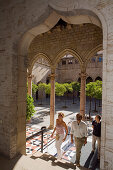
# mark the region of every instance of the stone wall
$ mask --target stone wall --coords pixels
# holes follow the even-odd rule
[[[63,83],[67,82],[78,81],[78,80],[80,76],[81,71],[79,62],[75,59],[76,58],[71,56],[68,58],[62,58],[58,64],[56,70],[56,82]],[[51,73],[51,69],[49,65],[47,65],[47,61],[42,58],[43,59],[43,63],[38,63],[38,60],[35,64],[32,70],[32,74],[33,76],[32,81],[36,84],[40,82],[42,82],[46,83],[46,81],[48,77]],[[99,55],[96,54],[97,56],[90,59],[86,69],[86,74],[87,72],[86,80],[89,77],[91,77],[94,82],[96,78],[99,77],[102,79],[102,64],[103,66],[102,58],[100,62],[98,58],[103,56],[101,54]],[[65,61],[65,64],[61,63],[64,61]],[[70,60],[72,63],[69,64]]]
[[[50,31],[37,36],[32,42],[29,48],[29,52],[28,56],[29,62],[30,64],[33,59],[39,53],[43,53],[47,55],[51,60],[53,63],[56,57],[57,58],[58,53],[66,49],[71,49],[77,52],[81,58],[83,62],[86,61],[87,55],[91,50],[101,44],[102,44],[102,29],[92,24],[74,25],[70,25],[68,24],[65,28],[61,28],[60,30],[60,26],[54,28]],[[64,56],[59,56],[62,57]],[[75,57],[77,57],[76,55]]]
[[[14,157],[18,153],[25,153],[25,110],[26,88],[27,65],[28,61],[27,59],[29,46],[33,39],[38,35],[45,32],[49,31],[58,21],[61,18],[67,22],[73,24],[92,23],[99,26],[103,29],[103,90],[102,127],[101,160],[100,165],[102,170],[113,170],[113,103],[113,38],[113,0],[78,0],[80,1],[74,0],[61,0],[63,1],[51,0],[47,1],[43,0],[39,1],[35,0],[30,1],[16,0],[17,1],[11,0],[9,4],[9,0],[1,0],[0,3],[0,66],[0,93],[1,97],[0,102],[0,152],[9,157]],[[49,56],[51,60],[55,53],[56,54],[58,48],[53,45],[53,48],[49,48],[52,49],[56,49],[51,57],[50,54]],[[62,45],[63,43],[61,38],[57,47]],[[49,50],[44,47],[49,55]],[[85,59],[83,53],[82,59]],[[67,45],[63,48],[67,48],[68,44]],[[88,56],[93,53],[93,50]],[[45,35],[41,36],[45,38]],[[36,53],[39,51],[37,49]],[[33,55],[34,57],[35,50]]]

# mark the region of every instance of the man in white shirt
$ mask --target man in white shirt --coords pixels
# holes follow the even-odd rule
[[[71,127],[71,143],[73,143],[73,136],[75,140],[76,150],[76,165],[79,166],[80,166],[80,157],[82,146],[86,144],[87,142],[87,127],[86,123],[82,121],[82,115],[80,115],[79,112],[76,116],[76,121],[73,121]]]

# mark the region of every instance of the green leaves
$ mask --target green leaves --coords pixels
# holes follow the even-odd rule
[[[32,94],[35,94],[38,88],[38,86],[36,84],[32,83]]]
[[[90,97],[93,97],[97,99],[102,99],[102,81],[97,80],[96,82],[91,82],[86,85],[86,95]]]
[[[35,113],[34,106],[33,102],[34,102],[33,98],[29,95],[27,93],[27,101],[26,114],[26,120],[30,120],[31,116],[32,118],[34,111]]]
[[[63,85],[65,84],[61,84],[56,82],[55,85],[55,94],[58,96],[63,96],[67,90],[65,86]]]
[[[72,85],[68,83],[65,83],[63,84],[66,89],[66,92],[73,92],[73,90]]]
[[[47,83],[39,83],[38,86],[38,90],[45,90],[46,84]]]
[[[71,83],[74,93],[75,91],[78,92],[80,91],[80,83],[75,81],[76,82],[73,82]]]
[[[50,93],[51,87],[50,82],[49,84],[45,84],[45,88],[43,89],[45,89],[45,93],[49,95]]]
[[[67,92],[80,91],[80,83],[76,82],[73,82],[69,84],[70,83],[59,84],[61,83],[56,82],[55,85],[55,94],[58,96],[65,96],[63,95]],[[49,84],[43,83],[39,83],[38,87],[38,91],[39,90],[45,91],[46,94],[50,94],[51,90],[51,86],[49,82]]]
[[[98,99],[102,99],[102,81],[97,80],[95,83],[95,91],[94,98]]]

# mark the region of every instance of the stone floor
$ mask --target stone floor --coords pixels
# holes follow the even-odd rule
[[[43,105],[39,105],[39,103],[35,102],[35,108],[36,112],[34,116],[32,117],[31,122],[30,124],[27,124],[26,135],[27,137],[34,134],[35,133],[40,130],[42,126],[46,126],[48,129],[49,125],[50,119],[49,113],[50,115],[49,102],[47,99],[46,101],[44,101]],[[68,100],[67,103],[67,107],[64,107],[64,102],[63,102],[58,98],[56,102],[56,108],[55,119],[57,118],[57,114],[60,110],[61,111],[65,114],[64,120],[68,126],[68,129],[70,129],[71,123],[75,118],[77,112],[78,114],[79,110],[79,100],[77,99],[75,104],[72,104],[72,100]],[[62,145],[62,151],[63,155],[62,157],[65,161],[74,163],[75,162],[75,158],[76,150],[74,143],[72,146],[70,139],[70,135],[69,134],[66,140]],[[81,165],[88,167],[93,165],[87,165],[86,163],[91,153],[92,134],[92,126],[90,121],[86,121],[88,128],[88,141],[86,145],[82,148],[81,161]],[[55,146],[55,136],[52,140],[50,137],[52,130],[47,131],[49,132],[44,133],[44,148],[43,152],[46,153],[47,153],[56,157],[57,155],[56,149]],[[30,155],[32,155],[36,153],[37,151],[41,151],[41,139],[40,135],[38,136],[36,136],[26,142],[26,153]],[[93,118],[96,114],[101,112],[100,108],[98,108],[99,111],[94,113],[94,112],[90,113]],[[86,109],[86,113],[88,113],[89,109],[88,104],[89,106],[89,102],[87,102]],[[93,106],[94,108],[94,103]]]
[[[49,103],[48,99],[46,102],[45,100],[43,105],[39,105],[39,103],[35,102],[36,108],[35,106],[36,111],[35,115],[31,118],[31,123],[26,125],[26,137],[29,138],[29,137],[34,135],[34,137],[26,141],[26,151],[27,155],[19,155],[13,159],[10,160],[2,156],[0,156],[0,170],[46,170],[44,169],[53,170],[57,170],[57,169],[61,170],[66,169],[70,170],[74,169],[79,170],[88,170],[89,168],[93,170],[99,170],[99,164],[97,161],[97,152],[95,152],[93,156],[91,153],[92,132],[91,123],[91,122],[86,121],[86,122],[88,126],[88,141],[86,145],[82,147],[81,162],[81,167],[79,168],[74,164],[75,160],[76,149],[74,144],[72,145],[70,141],[70,136],[69,134],[66,140],[62,145],[63,154],[63,158],[61,162],[57,161],[58,162],[55,161],[57,155],[55,147],[55,138],[51,139],[50,136],[52,132],[52,130],[50,130],[44,133],[44,150],[42,155],[40,151],[41,146],[40,141],[41,143],[41,137],[39,136],[35,136],[35,132],[36,133],[40,130],[42,126],[46,126],[47,127],[49,126],[50,118],[49,113],[50,115]],[[71,123],[75,118],[77,112],[79,112],[79,100],[76,100],[76,104],[72,104],[72,101],[70,100],[67,101],[67,108],[63,107],[64,106],[64,102],[58,99],[57,98],[56,105],[56,109],[55,120],[57,117],[57,112],[61,111],[65,113],[64,121],[65,121],[70,129]],[[86,113],[88,113],[88,107],[89,103],[87,101],[86,109]],[[98,114],[93,112],[91,113],[92,117]],[[99,114],[101,111],[100,109]]]

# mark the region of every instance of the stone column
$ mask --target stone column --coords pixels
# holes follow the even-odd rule
[[[80,95],[80,113],[83,117],[83,120],[85,120],[85,110],[86,96],[85,92],[86,82],[86,73],[80,73],[81,80],[81,84]]]
[[[55,75],[53,72],[50,77],[51,87],[50,100],[50,127],[48,128],[53,129],[54,127],[54,121],[55,107]]]
[[[32,95],[32,75],[28,75],[28,93],[31,97]]]

